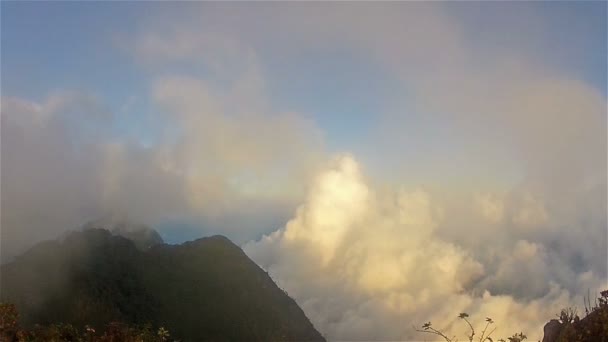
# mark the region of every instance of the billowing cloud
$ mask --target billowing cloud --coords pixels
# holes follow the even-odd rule
[[[162,78],[156,83],[153,92],[154,99],[172,118],[179,128],[182,137],[166,154],[169,167],[178,168],[187,184],[192,204],[197,208],[219,206],[232,198],[222,198],[221,194],[232,193],[256,197],[275,196],[281,195],[289,197],[300,190],[294,181],[306,175],[321,149],[321,138],[314,125],[294,113],[273,113],[269,105],[259,103],[263,98],[248,91],[259,92],[257,84],[245,84],[239,83],[257,82],[257,78],[250,79],[246,77],[232,88],[238,93],[222,92],[195,78],[181,77]],[[244,93],[240,93],[240,86],[249,89]]]
[[[569,269],[569,265],[560,264],[561,260],[548,252],[543,242],[498,240],[467,248],[445,240],[437,229],[440,224],[449,225],[453,212],[445,213],[426,190],[410,190],[381,191],[370,187],[353,157],[347,155],[335,158],[315,179],[306,200],[285,227],[244,246],[245,251],[272,275],[274,279],[294,297],[319,329],[333,340],[408,340],[418,337],[411,325],[431,320],[457,332],[462,331],[455,319],[459,312],[468,312],[478,324],[488,315],[498,322],[497,333],[503,337],[522,330],[535,339],[542,331],[542,325],[562,307],[570,305],[575,298],[568,288],[560,285],[564,280],[559,273]],[[587,286],[601,287],[603,274],[586,269]],[[538,204],[527,199],[515,213],[516,219],[522,212],[537,214]],[[570,269],[572,280],[578,286],[583,272]],[[484,249],[492,248],[494,255],[481,254],[476,248]],[[511,223],[494,228],[486,226],[490,229],[509,229]],[[496,205],[491,205],[491,218],[495,219]],[[472,209],[480,203],[473,201],[469,204]],[[510,236],[522,235],[512,230]]]
[[[493,194],[477,194],[475,198],[475,204],[476,208],[484,219],[494,224],[502,221],[504,214],[504,204],[501,198]]]

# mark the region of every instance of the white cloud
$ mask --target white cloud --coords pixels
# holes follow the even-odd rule
[[[245,251],[272,275],[275,280],[293,296],[318,328],[331,340],[405,340],[418,338],[411,325],[431,320],[457,333],[462,329],[455,319],[459,312],[468,312],[477,324],[482,324],[485,317],[490,316],[498,323],[497,336],[506,337],[523,329],[532,339],[540,337],[544,323],[562,308],[582,299],[560,285],[564,280],[558,272],[568,268],[540,242],[507,239],[466,247],[444,240],[436,227],[441,224],[449,224],[454,212],[445,212],[425,190],[383,192],[370,187],[353,156],[336,157],[314,181],[306,200],[297,210],[294,218],[283,228],[256,241],[244,245]],[[588,285],[599,286],[603,284],[597,274],[590,272],[578,277]],[[495,255],[487,255],[477,249],[487,247],[494,249]],[[509,231],[510,236],[517,237],[517,231]]]
[[[8,97],[2,99],[2,205],[3,261],[41,239],[55,238],[60,232],[78,227],[88,220],[115,213],[126,214],[132,219],[154,225],[164,221],[214,224],[211,228],[201,228],[201,234],[221,232],[240,242],[259,236],[273,217],[283,217],[303,192],[304,181],[315,168],[323,148],[321,135],[313,122],[294,112],[285,112],[270,105],[263,78],[255,63],[248,61],[233,78],[222,84],[191,76],[171,75],[155,76],[150,96],[150,107],[164,115],[170,125],[162,128],[150,146],[142,146],[132,142],[137,140],[115,134],[118,125],[117,116],[129,113],[110,113],[95,96],[77,92],[54,93],[41,103]]]
[[[187,185],[191,205],[199,210],[222,211],[239,197],[254,197],[258,199],[269,197],[289,199],[301,192],[298,182],[310,172],[322,147],[321,138],[314,124],[293,113],[276,112],[264,102],[262,86],[256,77],[252,78],[247,74],[226,92],[198,79],[187,77],[176,77],[162,78],[157,81],[153,91],[155,102],[177,121],[181,135],[175,145],[166,147],[165,163],[179,169]]]
[[[501,222],[503,218],[504,214],[504,204],[501,198],[494,194],[485,193],[487,194],[477,194],[475,197],[475,203],[476,209],[480,211],[481,216],[490,223],[495,224]]]
[[[546,210],[542,202],[541,202],[529,193],[525,193],[520,200],[520,202],[513,216],[513,224],[529,227],[539,226],[540,225],[545,224],[548,218]]]

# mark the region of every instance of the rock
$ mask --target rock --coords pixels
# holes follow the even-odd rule
[[[556,319],[553,319],[547,323],[544,327],[544,336],[542,342],[556,342],[561,332],[562,328],[562,324]]]

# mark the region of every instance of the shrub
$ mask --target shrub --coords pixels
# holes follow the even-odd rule
[[[468,313],[460,313],[458,317],[464,321],[468,325],[470,333],[467,337],[468,341],[471,342],[476,341],[483,342],[487,341],[494,342],[491,336],[495,330],[495,328],[488,330],[494,322],[491,318],[487,317],[485,321],[486,323],[478,338],[475,338],[476,332],[472,324],[470,322]],[[421,328],[415,328],[416,331],[423,333],[427,333],[435,335],[442,337],[445,341],[450,342],[456,341],[458,339],[455,336],[451,338],[446,335],[445,333],[440,330],[433,327],[431,322],[426,322],[428,323],[423,324]],[[508,338],[509,342],[520,342],[526,339],[526,336],[521,333],[520,334],[516,334],[512,337]],[[497,340],[500,341],[507,341],[503,340]]]
[[[581,319],[578,315],[576,309],[570,308],[563,309],[557,316],[559,320],[558,329],[555,340],[550,342],[608,342],[608,290],[601,292],[600,296],[596,301],[594,306],[585,303],[585,308],[586,316]],[[486,324],[480,335],[476,338],[476,331],[468,319],[469,315],[466,313],[461,313],[458,317],[464,321],[468,326],[470,332],[465,339],[471,342],[475,341],[479,342],[494,341],[491,336],[495,329],[493,329],[488,332],[488,328],[495,322],[490,318],[486,318]],[[450,338],[446,333],[433,327],[431,322],[427,322],[420,328],[415,328],[415,330],[422,333],[426,333],[438,336],[449,342],[454,342],[457,340],[455,336]],[[527,339],[526,335],[520,332],[511,336],[506,339],[499,339],[495,342],[521,342]]]
[[[12,304],[4,303],[0,303],[0,341],[5,342],[58,342],[62,341],[77,342],[164,342],[171,341],[169,331],[162,326],[156,330],[149,325],[137,326],[132,326],[128,324],[119,322],[112,322],[106,325],[105,330],[97,332],[95,329],[87,325],[80,329],[70,324],[64,324],[36,325],[32,330],[21,329],[19,325],[19,316],[16,307]]]

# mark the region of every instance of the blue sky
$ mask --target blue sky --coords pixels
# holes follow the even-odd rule
[[[39,101],[57,89],[78,89],[90,92],[101,98],[112,110],[117,111],[134,97],[138,105],[133,105],[131,118],[139,124],[146,121],[146,97],[150,77],[116,41],[121,37],[133,34],[152,18],[162,18],[163,11],[180,12],[179,7],[190,8],[192,4],[137,3],[133,2],[87,3],[58,2],[52,3],[28,2],[2,2],[2,91],[4,96],[18,96]],[[373,62],[369,56],[357,54],[345,47],[337,46],[331,49],[311,51],[303,55],[292,55],[279,49],[260,53],[262,66],[267,74],[273,102],[286,109],[300,111],[312,116],[326,134],[329,146],[336,150],[347,149],[365,137],[377,114],[388,100],[396,96],[396,81],[389,72]],[[463,27],[475,43],[489,49],[526,49],[530,56],[565,73],[570,77],[583,79],[606,94],[606,2],[577,2],[544,3],[540,2],[479,4],[475,3],[454,3],[444,7],[464,23]],[[521,25],[520,13],[538,16],[543,22]],[[125,134],[148,135],[150,133],[128,127],[123,129]],[[531,43],[522,39],[525,34],[532,38]],[[199,4],[203,8],[214,4]],[[127,126],[137,123],[123,122]],[[154,137],[141,137],[148,141]]]
[[[243,100],[229,93],[251,64],[261,78],[252,96],[262,97],[270,112],[295,112],[301,119],[310,121],[320,136],[323,151],[307,148],[323,155],[353,153],[371,176],[408,186],[418,184],[466,187],[476,183],[495,188],[511,187],[526,178],[525,150],[513,142],[518,132],[504,132],[499,113],[485,122],[485,108],[500,100],[502,89],[517,89],[529,82],[524,76],[531,71],[536,74],[532,79],[559,79],[582,82],[606,97],[606,2],[435,3],[335,4],[261,4],[96,2],[2,2],[2,96],[43,104],[54,94],[76,92],[95,97],[98,107],[114,116],[111,125],[103,128],[106,142],[123,141],[154,151],[173,141],[179,141],[184,130],[165,106],[159,105],[153,91],[162,79],[185,76],[204,83],[236,104]],[[488,104],[458,108],[448,105],[450,93],[462,92],[461,98],[477,97],[480,90],[459,84],[468,81],[486,83],[496,89]],[[169,55],[187,44],[197,49],[198,39],[208,35],[221,37],[210,50],[193,50],[177,57]],[[525,72],[503,88],[500,69],[513,64]],[[256,219],[258,229],[288,214]],[[408,27],[408,22],[427,16],[429,22]],[[146,39],[151,37],[162,44],[149,50]],[[254,62],[247,62],[246,51],[254,51]],[[435,70],[444,68],[448,76],[434,75]],[[422,58],[410,61],[411,56],[421,50]],[[425,83],[441,89],[420,90]],[[217,55],[225,66],[217,70]],[[407,37],[409,29],[420,32]],[[295,132],[312,132],[294,127]],[[441,108],[430,109],[436,101]],[[287,162],[279,159],[273,167]],[[396,18],[382,19],[388,13]]]
[[[182,175],[217,162],[193,154],[223,138],[197,138],[210,133],[188,132],[188,125],[206,124],[192,117],[185,123],[176,118],[196,99],[184,98],[163,104],[157,93],[163,81],[188,78],[190,85],[207,87],[219,100],[215,105],[226,108],[241,102],[264,113],[255,114],[252,122],[231,126],[232,110],[217,113],[223,125],[243,134],[253,122],[268,126],[286,112],[294,112],[297,119],[311,123],[304,128],[288,122],[287,136],[319,134],[309,142],[294,141],[288,136],[280,143],[301,153],[308,153],[321,160],[337,153],[352,153],[370,176],[401,186],[487,187],[505,189],[526,180],[532,160],[547,154],[537,131],[527,131],[524,115],[502,113],[503,97],[536,81],[575,86],[579,83],[606,98],[606,2],[403,3],[365,4],[178,3],[98,2],[2,2],[2,97],[43,105],[55,96],[71,92],[94,97],[96,108],[114,117],[109,126],[99,127],[102,137],[99,146],[117,143],[154,153],[175,148],[174,163],[182,163],[180,157],[198,161],[196,165],[182,165]],[[288,201],[286,212],[249,220],[258,234],[286,217],[297,201],[287,189],[276,201]],[[278,157],[258,163],[270,163],[274,172],[293,174],[291,157]],[[252,166],[238,164],[225,181],[230,184],[241,182]],[[89,125],[85,105],[72,110],[81,114],[71,127],[86,129]],[[269,186],[263,177],[237,192]],[[302,188],[306,183],[300,179],[276,188]],[[187,218],[188,223],[219,222],[217,217],[203,220]],[[272,154],[264,143],[257,147],[262,154]],[[537,120],[551,121],[550,111]],[[254,82],[241,90],[238,82]],[[253,69],[254,81],[246,79]],[[230,204],[222,215],[231,214]],[[513,74],[502,69],[513,68]]]

